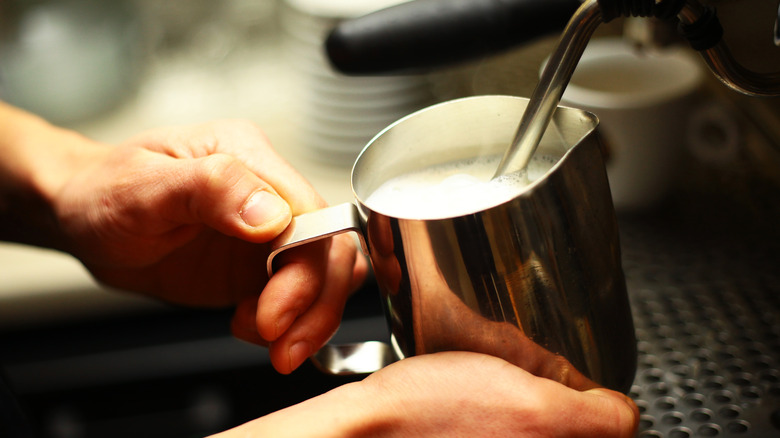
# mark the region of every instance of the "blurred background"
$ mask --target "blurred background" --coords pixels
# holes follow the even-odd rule
[[[559,40],[555,34],[502,53],[431,71],[369,78],[346,78],[329,69],[320,46],[326,32],[338,22],[403,0],[363,1],[271,0],[109,0],[6,0],[0,3],[0,98],[106,143],[117,143],[142,130],[171,124],[191,124],[219,118],[249,118],[264,129],[277,149],[333,204],[352,200],[349,177],[352,162],[367,141],[393,120],[431,103],[476,94],[531,95],[542,63]],[[620,213],[625,268],[640,340],[640,368],[632,395],[643,410],[642,436],[772,436],[780,432],[780,304],[778,219],[780,208],[780,99],[738,96],[708,74],[698,96],[700,106],[718,109],[695,134],[698,147],[685,150],[686,166],[668,200],[648,211]],[[0,366],[42,437],[204,436],[317,394],[352,378],[325,377],[308,365],[289,377],[274,374],[264,350],[230,338],[229,311],[196,311],[171,307],[96,285],[76,260],[52,251],[0,243]],[[716,5],[734,56],[747,67],[762,72],[780,72],[779,50],[771,41],[778,3],[767,0],[712,0],[704,3]],[[351,300],[338,340],[363,340],[387,336],[376,292],[371,282]],[[600,27],[596,36],[619,36],[654,44],[681,44],[673,30],[646,19],[618,19]]]

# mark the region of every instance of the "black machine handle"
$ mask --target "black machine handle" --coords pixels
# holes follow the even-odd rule
[[[369,75],[426,70],[501,51],[549,34],[561,31],[581,4],[581,0],[413,0],[360,17],[342,22],[331,32],[326,41],[327,54],[334,68],[345,74],[356,75]]]

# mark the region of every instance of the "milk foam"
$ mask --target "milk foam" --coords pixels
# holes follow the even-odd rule
[[[402,175],[386,181],[367,198],[365,203],[372,209],[395,217],[419,219],[432,219],[458,216],[486,209],[507,201],[518,195],[526,186],[546,173],[559,160],[554,157],[536,155],[531,161],[525,171],[502,176],[495,179],[491,178],[498,166],[501,156],[483,157],[438,165]]]

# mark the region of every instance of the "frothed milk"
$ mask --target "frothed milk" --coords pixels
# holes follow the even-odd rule
[[[441,164],[398,176],[385,182],[369,196],[365,203],[373,210],[400,218],[419,219],[433,219],[459,216],[483,210],[507,201],[515,197],[528,185],[542,176],[558,161],[557,157],[536,154],[525,171],[513,173],[492,179],[501,157],[497,155]]]

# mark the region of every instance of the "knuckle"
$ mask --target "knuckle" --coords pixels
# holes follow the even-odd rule
[[[245,172],[244,166],[240,161],[233,157],[225,154],[213,154],[196,161],[196,174],[197,183],[202,190],[206,190],[209,193],[220,192],[227,188],[236,186],[243,176]]]
[[[255,137],[266,138],[265,132],[255,122],[248,119],[238,118],[233,119],[226,119],[214,122],[213,129],[220,132],[227,132],[234,135],[236,134],[241,135],[247,135]]]

